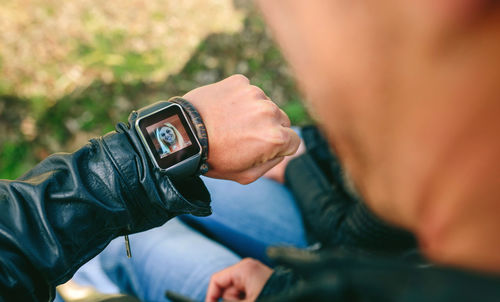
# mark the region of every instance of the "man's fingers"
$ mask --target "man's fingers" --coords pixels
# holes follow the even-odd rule
[[[224,300],[231,301],[236,301],[241,299],[241,296],[244,292],[236,287],[234,286],[232,286],[228,288],[222,293],[222,297]]]
[[[247,85],[250,83],[249,79],[245,76],[241,74],[234,74],[220,81],[220,83],[223,83],[239,87],[239,86],[243,85]]]
[[[277,154],[278,157],[287,156],[295,154],[295,153],[299,147],[301,142],[301,140],[297,133],[292,129],[287,127],[283,127],[280,131],[284,131],[284,135],[287,139],[285,143],[283,145],[281,149]]]
[[[218,285],[211,281],[208,288],[206,297],[205,302],[217,302],[218,300],[222,295],[223,291]]]
[[[291,126],[291,122],[287,114],[280,108],[270,99],[266,96],[262,90],[261,90],[264,97],[262,99],[262,103],[264,103],[265,108],[269,110],[268,112],[270,112],[272,117],[282,126],[285,127],[289,127]]]
[[[284,111],[273,102],[269,98],[261,88],[250,84],[249,79],[242,75],[234,75],[219,82],[198,88],[184,95],[198,110],[204,119],[210,141],[210,157],[208,161],[211,168],[205,175],[209,177],[234,180],[245,185],[257,179],[281,160],[274,158],[289,155],[295,152],[299,140],[296,134],[290,129],[290,120]]]
[[[231,286],[232,282],[232,276],[230,272],[226,270],[224,270],[215,274],[211,277],[206,297],[206,302],[216,302],[223,294],[225,289]]]
[[[257,99],[259,99],[267,101],[271,101],[270,99],[260,87],[254,85],[250,85],[251,92],[252,90]]]
[[[280,108],[279,111],[279,120],[281,121],[281,125],[284,127],[289,127],[291,126],[291,122],[287,114]]]

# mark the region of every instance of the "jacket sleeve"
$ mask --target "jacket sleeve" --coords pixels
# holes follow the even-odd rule
[[[152,167],[135,132],[123,123],[117,125],[117,131],[93,140],[73,154],[54,154],[43,161],[25,175],[16,180],[0,180],[0,295],[14,301],[51,301],[55,295],[55,286],[68,280],[79,267],[99,253],[115,237],[160,226],[176,215],[188,213],[200,216],[211,215],[210,195],[198,176],[175,183]]]
[[[338,302],[345,301],[397,302],[432,301],[500,301],[500,276],[493,274],[487,274],[455,268],[435,265],[428,265],[424,266],[409,262],[393,257],[384,257],[356,255],[346,251],[328,250],[312,254],[296,249],[284,247],[274,248],[270,256],[274,263],[282,264],[289,269],[277,268],[264,287],[257,301],[263,302],[334,301]]]
[[[278,266],[273,268],[273,273],[267,281],[262,290],[259,294],[257,301],[262,301],[262,299],[292,291],[298,284],[299,278],[292,269],[282,266]]]
[[[309,234],[324,245],[337,247],[361,249],[368,252],[395,253],[416,247],[414,238],[410,233],[388,225],[375,216],[356,196],[349,192],[345,183],[342,169],[337,159],[317,129],[313,127],[307,127],[302,130],[302,135],[307,147],[306,153],[294,159],[288,164],[285,176],[286,182],[294,195],[303,216],[304,222]]]

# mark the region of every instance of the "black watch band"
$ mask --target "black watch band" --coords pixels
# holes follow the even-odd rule
[[[188,101],[180,97],[171,97],[168,101],[172,103],[176,103],[182,107],[190,118],[192,124],[195,130],[200,144],[202,149],[200,164],[198,171],[198,173],[202,175],[209,171],[209,166],[207,162],[208,158],[209,144],[208,140],[208,136],[206,128],[202,118],[197,109]]]

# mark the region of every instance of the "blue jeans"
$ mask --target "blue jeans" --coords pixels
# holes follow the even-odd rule
[[[102,292],[108,293],[125,292],[136,296],[145,301],[167,301],[164,295],[166,290],[171,290],[190,297],[198,301],[204,300],[209,280],[212,274],[240,261],[242,257],[254,257],[266,263],[265,249],[269,246],[284,245],[300,247],[308,246],[300,212],[287,188],[277,182],[263,178],[249,185],[243,186],[233,182],[203,178],[212,196],[213,215],[206,217],[185,216],[173,219],[160,227],[130,236],[132,259],[126,257],[123,238],[117,238],[99,255],[80,269],[73,278],[76,282],[83,285],[92,285]]]

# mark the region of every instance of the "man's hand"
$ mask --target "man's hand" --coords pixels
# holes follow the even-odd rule
[[[296,153],[290,156],[286,156],[283,161],[282,161],[264,174],[264,177],[274,180],[280,183],[284,184],[285,180],[285,174],[286,168],[289,162],[296,157],[304,153],[306,150],[304,142],[301,139],[300,145]]]
[[[255,301],[262,290],[265,284],[272,274],[273,270],[255,259],[245,258],[240,262],[217,273],[212,276],[209,285],[206,298],[206,302],[216,302],[220,298],[232,301]]]
[[[192,90],[183,96],[196,107],[203,119],[207,129],[209,141],[209,155],[208,162],[210,169],[206,175],[210,177],[233,180],[243,184],[247,184],[254,181],[282,160],[285,156],[294,154],[299,146],[300,140],[298,136],[290,127],[290,122],[286,114],[269,99],[261,89],[250,84],[248,79],[241,75],[234,75],[219,82]]]

